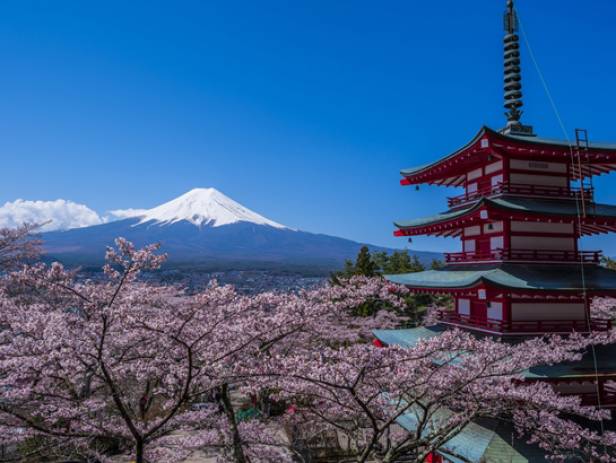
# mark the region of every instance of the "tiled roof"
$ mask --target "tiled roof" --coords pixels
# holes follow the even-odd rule
[[[616,293],[616,271],[596,265],[562,264],[526,264],[505,263],[501,264],[482,265],[478,264],[449,266],[442,269],[396,275],[386,275],[387,280],[407,286],[422,288],[467,288],[483,282],[496,286],[524,290],[573,291],[582,289],[607,291],[612,290]],[[584,272],[582,276],[582,267]]]
[[[470,423],[458,434],[441,446],[438,452],[448,460],[456,463],[460,462],[483,463],[487,462],[496,463],[532,463],[545,461],[545,453],[535,446],[528,445],[523,440],[517,439],[512,425],[501,420],[487,419],[480,419]],[[402,415],[396,422],[408,432],[415,432],[418,423],[416,411],[412,409]],[[433,420],[438,421],[446,418],[452,413],[448,410],[443,408],[435,413]]]
[[[552,146],[565,148],[569,148],[573,142],[565,140],[550,139],[537,137],[510,135],[506,135],[492,129],[484,126],[480,130],[471,141],[461,148],[451,154],[444,156],[433,162],[419,166],[403,169],[400,172],[402,176],[410,176],[433,167],[451,158],[455,158],[459,154],[463,152],[468,148],[475,144],[480,138],[486,134],[497,137],[502,140],[509,140],[537,146]],[[616,144],[612,143],[590,142],[588,146],[590,150],[611,151],[616,151]]]
[[[602,345],[595,346],[594,353],[589,349],[584,355],[581,360],[574,362],[564,362],[554,365],[549,366],[533,367],[526,372],[525,377],[530,379],[553,378],[560,378],[586,376],[597,374],[601,376],[605,375],[616,376],[616,344]]]
[[[616,344],[595,346],[595,357],[590,349],[585,352],[581,360],[573,362],[563,362],[559,364],[533,367],[523,373],[524,377],[530,379],[571,378],[584,376],[605,375],[616,376]],[[429,339],[438,335],[448,328],[437,325],[429,327],[420,327],[408,329],[374,330],[372,334],[387,345],[396,345],[408,348],[415,346],[422,339]],[[515,343],[525,338],[517,338],[509,341]],[[486,337],[482,334],[475,334],[480,337]],[[596,360],[596,371],[595,368],[595,358]]]
[[[426,226],[448,221],[476,211],[484,207],[490,207],[515,212],[523,212],[531,214],[552,215],[563,217],[576,217],[579,213],[577,202],[573,200],[543,199],[506,196],[483,199],[466,208],[451,210],[431,216],[409,220],[394,222],[395,226],[401,229]],[[601,217],[616,218],[616,206],[604,204],[594,204],[586,208],[586,215],[592,217]]]
[[[438,336],[445,329],[439,325],[437,325],[430,327],[420,327],[408,329],[390,330],[392,329],[381,329],[373,330],[373,334],[384,343],[388,345],[398,345],[404,347],[412,347],[421,339],[427,339]]]

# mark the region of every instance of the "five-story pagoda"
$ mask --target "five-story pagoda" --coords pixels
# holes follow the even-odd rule
[[[532,127],[520,123],[522,101],[519,41],[516,31],[517,21],[512,0],[507,1],[504,37],[506,127],[498,132],[484,126],[469,143],[455,152],[427,165],[402,171],[401,185],[433,184],[465,188],[462,195],[449,198],[448,210],[430,217],[396,222],[395,236],[429,235],[461,238],[462,251],[445,255],[446,266],[442,269],[387,277],[392,281],[403,284],[416,293],[446,294],[455,297],[454,311],[441,313],[441,323],[500,335],[599,330],[609,329],[610,321],[591,318],[589,310],[590,302],[596,296],[616,295],[616,272],[600,266],[601,252],[580,250],[578,243],[581,236],[616,231],[616,206],[595,203],[592,177],[616,170],[616,145],[588,143],[585,130],[576,130],[576,142],[543,139],[534,135]]]
[[[464,187],[464,194],[449,198],[447,211],[424,218],[396,222],[395,236],[429,235],[461,238],[461,252],[445,254],[446,266],[441,269],[385,277],[391,281],[405,285],[414,293],[450,295],[454,301],[452,310],[440,311],[438,325],[403,329],[375,330],[374,334],[381,344],[411,347],[424,339],[440,336],[444,331],[455,327],[471,331],[478,336],[492,336],[514,343],[531,336],[553,333],[585,332],[611,329],[611,320],[594,319],[590,312],[590,301],[599,296],[616,296],[616,272],[600,265],[601,251],[580,251],[578,241],[583,236],[616,231],[616,206],[595,203],[592,177],[616,170],[616,145],[589,143],[585,130],[577,130],[574,142],[538,138],[531,127],[521,123],[522,94],[519,41],[513,0],[506,0],[504,47],[506,128],[497,131],[484,126],[470,142],[455,152],[427,165],[402,171],[401,185],[431,184]],[[579,396],[583,405],[616,407],[616,344],[596,346],[584,353],[580,360],[530,368],[521,374],[520,380],[548,382],[561,394]],[[545,455],[540,449],[516,438],[513,430],[504,420],[473,422],[430,457],[430,461],[527,463],[545,461]],[[402,420],[398,423],[409,432],[417,432],[413,420]]]

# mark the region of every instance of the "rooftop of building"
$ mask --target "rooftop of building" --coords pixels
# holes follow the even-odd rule
[[[567,199],[549,199],[520,197],[504,195],[499,197],[483,198],[466,207],[452,209],[432,216],[394,222],[395,226],[400,229],[410,229],[441,224],[465,217],[477,212],[482,209],[491,209],[532,215],[551,216],[555,219],[566,218],[576,218],[582,212],[578,201]],[[585,210],[586,216],[592,218],[599,218],[616,219],[616,206],[604,204],[590,203]],[[590,228],[586,232],[591,233]]]
[[[589,347],[580,360],[572,362],[563,362],[553,365],[537,366],[524,371],[521,375],[529,380],[540,379],[573,379],[598,375],[616,378],[616,343],[607,345],[597,345],[594,349],[594,355]],[[407,348],[411,348],[421,341],[436,337],[449,328],[442,325],[428,326],[403,329],[385,329],[373,331],[374,336],[387,345],[395,345]],[[514,337],[510,338],[504,338],[505,342],[515,343],[525,339],[525,337]],[[498,335],[488,335],[474,332],[474,336],[483,337],[498,338]]]
[[[475,287],[484,284],[492,287],[505,288],[521,291],[539,291],[578,292],[584,290],[606,294],[616,294],[616,271],[597,265],[588,265],[582,266],[576,263],[567,264],[517,263],[499,263],[495,264],[475,264],[448,266],[442,269],[396,275],[386,275],[387,279],[392,282],[415,288],[428,289],[458,289]]]
[[[407,183],[433,183],[457,186],[462,184],[464,180],[464,173],[482,164],[486,164],[492,159],[491,148],[495,148],[501,155],[509,153],[509,156],[548,161],[570,162],[572,153],[576,151],[575,141],[506,134],[484,126],[479,131],[472,140],[461,148],[450,154],[441,157],[433,162],[399,171]],[[588,149],[585,155],[587,166],[583,166],[584,175],[595,175],[612,171],[616,166],[608,165],[616,162],[616,144],[612,143],[589,142],[582,147]]]

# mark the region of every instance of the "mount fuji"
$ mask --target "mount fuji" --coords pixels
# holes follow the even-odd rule
[[[340,268],[345,259],[353,259],[363,244],[346,239],[296,230],[273,221],[245,207],[213,188],[197,188],[152,209],[133,209],[111,212],[123,219],[98,225],[44,233],[42,237],[47,259],[59,260],[68,264],[87,266],[97,265],[102,261],[106,246],[112,245],[115,238],[121,236],[133,242],[138,246],[155,242],[161,243],[161,249],[169,255],[168,265],[196,267],[209,270],[276,269],[306,269],[326,271]],[[413,252],[423,261],[430,261],[441,256],[436,253]],[[368,246],[375,251],[388,250],[374,246]]]

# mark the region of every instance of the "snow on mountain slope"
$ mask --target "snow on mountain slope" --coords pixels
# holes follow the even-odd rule
[[[164,225],[171,224],[185,220],[197,226],[205,225],[215,227],[232,224],[239,222],[248,222],[260,225],[267,225],[275,228],[284,229],[289,228],[270,220],[255,212],[250,210],[233,200],[214,188],[196,188],[168,202],[148,210],[132,210],[110,211],[114,215],[124,217],[137,217],[141,219],[138,225],[153,221],[157,224]]]
[[[323,274],[342,268],[346,260],[355,258],[362,244],[351,240],[292,229],[272,221],[244,207],[213,188],[192,190],[173,200],[148,210],[138,209],[111,211],[119,220],[110,220],[94,226],[42,233],[42,237],[46,260],[58,260],[72,266],[99,267],[105,255],[105,247],[113,244],[115,238],[123,237],[132,242],[138,247],[153,243],[160,243],[162,251],[170,255],[165,267],[178,269],[199,268],[210,271],[255,269],[300,270],[311,269]],[[431,253],[419,253],[419,257],[427,264],[441,256]],[[370,245],[372,252],[391,250]]]

